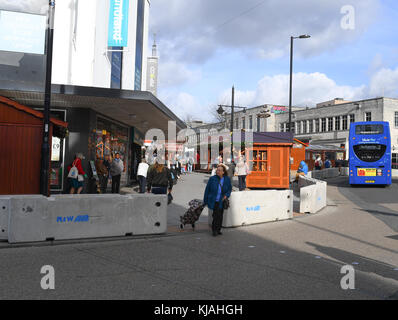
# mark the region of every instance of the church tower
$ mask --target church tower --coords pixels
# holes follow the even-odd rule
[[[158,60],[156,42],[156,35],[154,35],[154,41],[152,47],[152,56],[148,57],[147,68],[147,91],[151,92],[154,96],[157,96],[157,92],[158,72]]]

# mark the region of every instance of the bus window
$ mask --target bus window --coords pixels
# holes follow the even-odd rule
[[[386,150],[386,145],[376,144],[360,144],[358,145],[354,145],[353,148],[355,155],[361,160],[367,162],[374,162],[380,160],[384,154]]]
[[[358,135],[368,135],[379,134],[383,134],[384,130],[383,129],[383,125],[379,124],[367,124],[363,125],[356,125],[355,130],[355,134]]]

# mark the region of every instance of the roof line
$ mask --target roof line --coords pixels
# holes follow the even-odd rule
[[[0,102],[2,102],[21,111],[25,112],[38,118],[39,118],[43,119],[44,117],[43,113],[26,106],[22,105],[15,101],[10,99],[3,96],[0,96]],[[68,125],[69,124],[65,122],[54,118],[50,118],[50,120],[53,124],[67,128]]]

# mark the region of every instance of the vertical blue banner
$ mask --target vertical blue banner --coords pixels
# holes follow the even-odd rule
[[[115,46],[123,47],[127,47],[128,29],[128,14],[129,0],[110,0],[109,20],[108,35],[108,46],[112,47]]]

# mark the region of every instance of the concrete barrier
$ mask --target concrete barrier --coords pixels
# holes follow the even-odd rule
[[[300,176],[299,180],[300,196],[300,213],[315,213],[322,209],[322,208],[326,207],[327,201],[327,183],[324,181],[320,181],[316,179],[307,177]]]
[[[8,238],[8,230],[9,218],[10,202],[10,198],[8,197],[4,197],[0,198],[0,240],[7,240]]]
[[[58,240],[106,237],[132,235],[155,234],[164,233],[167,229],[167,196],[148,194],[142,195],[128,195],[124,196],[115,194],[91,195],[58,195],[47,198],[39,195],[10,196],[8,233],[8,239],[9,243],[43,241],[51,239]],[[0,201],[6,201],[0,197]]]
[[[293,218],[293,191],[289,190],[252,190],[248,191],[232,192],[230,199],[230,207],[228,210],[224,210],[223,227],[235,227],[244,225],[248,225],[274,221],[284,220]],[[212,221],[212,217],[209,215],[208,221],[210,226]]]
[[[312,176],[310,177],[317,179],[325,179],[330,178],[337,177],[340,175],[339,168],[326,168],[328,169],[316,170],[312,171]]]

